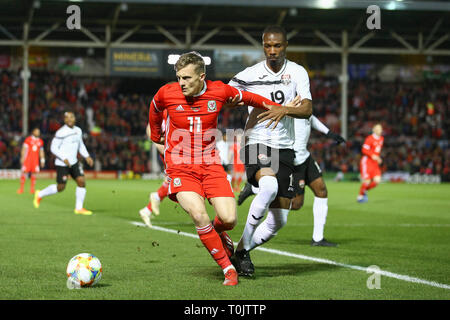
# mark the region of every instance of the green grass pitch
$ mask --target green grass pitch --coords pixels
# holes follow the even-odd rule
[[[284,255],[257,249],[251,253],[256,270],[253,278],[241,277],[238,287],[223,287],[223,274],[198,239],[182,235],[186,233],[196,234],[189,216],[175,203],[166,198],[161,205],[161,214],[152,220],[155,225],[165,229],[156,230],[131,224],[132,221],[141,222],[138,212],[147,202],[149,192],[157,189],[162,181],[110,181],[88,180],[85,207],[94,211],[94,216],[80,216],[73,213],[75,201],[75,183],[69,180],[66,190],[62,193],[43,199],[39,210],[33,207],[31,194],[16,195],[19,182],[1,180],[0,188],[0,299],[94,299],[229,300],[372,299],[450,299],[450,184],[432,185],[384,184],[369,192],[369,203],[359,204],[355,201],[359,185],[355,183],[327,181],[329,196],[329,209],[325,233],[326,239],[340,243],[337,248],[310,247],[313,224],[312,208],[313,194],[307,189],[304,207],[299,212],[290,212],[287,224],[276,237],[262,247],[277,250]],[[103,266],[103,277],[96,287],[78,290],[67,290],[65,270],[70,257],[83,252],[89,252],[99,257]],[[394,277],[381,275],[378,289],[369,289],[366,284],[371,274],[351,266],[366,268],[373,265],[392,273]],[[251,197],[238,210],[238,225],[229,233],[236,243],[240,238],[246,219]],[[41,189],[54,181],[38,179],[36,188]],[[325,259],[338,264],[328,263],[316,259]],[[428,283],[419,283],[413,279],[422,279]],[[214,213],[208,205],[211,218]]]

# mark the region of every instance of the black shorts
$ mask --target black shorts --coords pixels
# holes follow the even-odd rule
[[[278,191],[277,196],[280,197],[292,198],[295,196],[292,176],[293,178],[294,167],[293,163],[295,154],[293,149],[275,149],[262,144],[252,144],[244,147],[240,152],[241,160],[245,165],[246,171],[247,181],[254,186],[258,188],[258,183],[255,178],[256,173],[262,168],[267,167],[271,168],[275,172],[278,183]]]
[[[313,181],[322,176],[322,172],[317,162],[310,155],[301,165],[295,166],[294,173],[294,179],[295,193],[300,195],[304,194],[305,190],[305,185],[309,185]]]
[[[62,166],[56,166],[57,178],[56,180],[58,184],[64,184],[68,181],[67,180],[69,174],[74,180],[78,177],[80,176],[84,176],[84,172],[82,166],[80,162],[76,163],[70,167]]]

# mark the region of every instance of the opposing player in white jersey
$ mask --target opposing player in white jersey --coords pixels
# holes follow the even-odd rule
[[[250,206],[246,224],[241,238],[234,254],[233,261],[238,272],[242,275],[253,275],[254,267],[249,255],[249,251],[254,248],[254,235],[267,210],[268,214],[264,225],[269,228],[268,232],[275,233],[286,224],[291,200],[294,196],[293,176],[295,155],[293,149],[295,137],[294,124],[294,118],[309,118],[312,113],[312,105],[308,74],[303,67],[286,59],[285,52],[288,44],[285,30],[279,26],[269,26],[263,31],[262,42],[266,59],[244,70],[233,77],[229,84],[239,89],[256,93],[281,104],[285,105],[291,101],[299,94],[303,99],[299,107],[294,108],[288,107],[275,110],[279,115],[274,115],[274,111],[260,111],[249,106],[249,115],[245,128],[245,146],[241,152],[242,161],[245,165],[248,182],[260,190]]]
[[[296,194],[292,201],[291,210],[299,210],[303,205],[304,201],[305,185],[309,186],[315,196],[313,204],[313,213],[314,221],[313,234],[311,244],[313,246],[320,246],[333,247],[338,245],[332,242],[327,241],[324,237],[324,228],[328,211],[328,194],[325,182],[322,176],[322,171],[319,165],[313,158],[307,148],[308,142],[312,128],[321,132],[330,138],[335,140],[337,144],[345,142],[344,138],[330,130],[318,119],[314,115],[307,119],[295,119],[295,138],[294,149],[295,153],[293,182]],[[257,194],[260,190],[250,185],[246,185],[239,196],[238,201],[239,206],[248,197],[253,194]],[[255,233],[256,244],[266,242],[275,235],[270,233],[260,234],[258,228]],[[264,222],[258,227],[264,230]]]
[[[42,198],[64,191],[69,174],[77,182],[76,194],[76,201],[74,213],[84,215],[91,215],[92,211],[86,210],[83,206],[86,193],[86,186],[84,174],[82,166],[77,157],[78,152],[85,158],[88,165],[93,167],[93,160],[90,156],[83,142],[81,129],[75,125],[76,118],[73,112],[69,111],[64,113],[64,126],[57,130],[54,138],[51,144],[51,152],[56,156],[55,163],[57,175],[57,184],[51,184],[42,190],[36,190],[33,203],[35,208],[39,208]]]
[[[325,182],[322,176],[322,171],[319,165],[313,158],[307,148],[308,141],[311,133],[311,127],[325,134],[330,138],[334,139],[338,144],[346,141],[343,137],[331,131],[318,119],[314,115],[307,119],[295,119],[295,123],[296,139],[294,145],[295,154],[296,154],[294,162],[295,167],[294,174],[294,185],[296,189],[296,195],[292,202],[291,210],[299,210],[303,205],[304,199],[305,185],[309,186],[315,196],[313,204],[313,217],[314,222],[313,233],[311,243],[312,246],[337,246],[337,244],[332,242],[327,241],[324,237],[324,228],[328,211],[328,194]]]

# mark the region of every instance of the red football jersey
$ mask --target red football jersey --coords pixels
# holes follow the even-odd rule
[[[368,156],[371,160],[371,156],[374,155],[380,156],[384,141],[384,137],[382,136],[377,136],[374,134],[367,136],[364,143],[362,147],[362,151],[363,155]]]
[[[161,126],[164,110],[168,111],[165,132],[165,150],[164,157],[166,164],[166,169],[174,165],[185,164],[221,164],[218,153],[216,154],[215,141],[220,138],[222,134],[217,128],[217,120],[221,109],[228,99],[238,95],[245,104],[264,109],[263,102],[273,105],[280,105],[259,95],[239,90],[220,81],[213,81],[207,80],[202,91],[198,95],[191,97],[184,96],[178,83],[167,84],[160,88],[154,97],[150,105],[149,116],[149,121],[151,129],[151,141],[160,142],[162,130]]]
[[[28,137],[27,137],[24,142],[24,146],[26,147],[26,153],[24,163],[23,165],[28,168],[34,168],[39,165],[39,153],[44,144],[42,139],[40,138],[35,137],[32,135]]]

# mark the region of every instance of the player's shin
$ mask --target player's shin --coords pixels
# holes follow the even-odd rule
[[[20,177],[20,187],[18,191],[17,192],[19,193],[23,193],[25,181],[26,181],[26,176],[23,172]]]
[[[322,240],[324,236],[324,226],[325,226],[328,209],[328,207],[327,203],[328,199],[327,198],[323,198],[315,197],[314,199],[313,208],[314,224],[313,233],[313,237],[312,235],[313,240],[317,242]]]
[[[85,197],[86,193],[86,188],[78,187],[76,189],[76,205],[75,209],[77,210],[81,210],[83,207]]]
[[[268,241],[274,237],[277,233],[287,222],[288,215],[289,211],[288,209],[269,209],[267,217],[256,229],[252,237],[249,250],[251,250],[260,245]]]
[[[245,227],[241,238],[237,247],[237,251],[244,249],[249,250],[252,237],[254,232],[258,225],[262,220],[270,204],[275,198],[277,194],[278,190],[278,186],[277,179],[272,176],[263,176],[259,181],[259,186],[260,188],[258,193],[253,200],[250,206],[248,215]]]
[[[166,197],[168,193],[169,185],[165,180],[160,187],[157,192],[157,194],[159,198],[158,200],[161,201]]]
[[[203,227],[196,227],[197,232],[201,241],[205,247],[219,266],[223,269],[225,269],[231,265],[231,263],[226,253],[219,235],[214,228],[211,223]]]
[[[56,194],[58,192],[57,185],[55,184],[54,184],[47,186],[47,187],[39,192],[39,198],[42,198],[51,195]]]
[[[34,193],[35,190],[36,178],[35,174],[31,174],[30,181],[30,193]]]
[[[359,195],[361,196],[365,195],[365,194],[368,189],[369,183],[365,182],[362,182],[361,186],[360,187]]]
[[[372,181],[367,187],[366,190],[370,190],[376,187],[378,184],[376,181]]]

